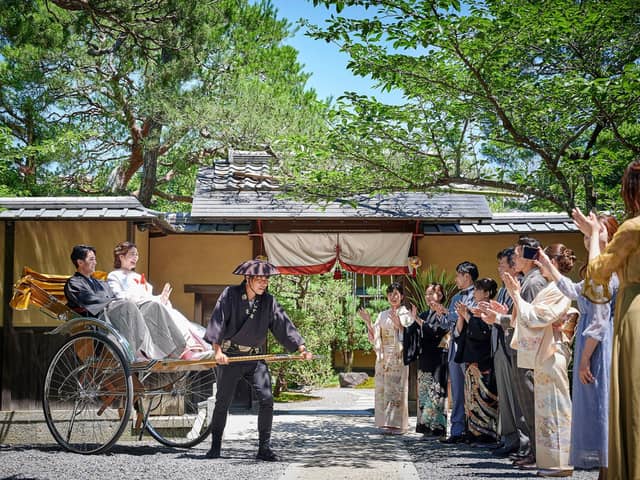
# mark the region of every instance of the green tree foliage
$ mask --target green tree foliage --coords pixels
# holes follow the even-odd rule
[[[316,275],[312,276],[283,276],[273,277],[270,283],[270,290],[276,297],[305,339],[307,348],[314,354],[324,355],[323,359],[310,362],[283,362],[269,367],[275,379],[274,391],[277,395],[292,385],[299,386],[308,386],[321,385],[331,378],[333,353],[337,351],[350,352],[351,359],[355,350],[369,348],[364,325],[356,316],[355,301],[352,295],[350,283],[346,280],[334,280],[331,275]],[[270,352],[279,353],[283,351],[279,343],[270,336],[268,343]]]
[[[340,194],[412,190],[423,191],[469,189],[524,196],[524,200],[535,199],[534,208],[552,208],[568,211],[577,204],[585,208],[616,206],[621,174],[628,160],[640,152],[640,133],[637,128],[640,110],[640,3],[634,0],[541,0],[484,0],[460,2],[455,0],[313,0],[313,4],[335,7],[337,12],[326,25],[311,29],[312,37],[334,43],[351,56],[349,67],[355,74],[372,77],[382,89],[402,92],[405,104],[387,105],[354,92],[346,92],[332,119],[332,134],[320,142],[311,143],[289,162],[285,174],[297,179],[297,195],[323,199]]]
[[[302,72],[295,50],[281,43],[290,33],[290,24],[278,18],[270,2],[251,3],[247,0],[213,0],[198,2],[167,0],[0,0],[0,123],[11,132],[10,146],[17,151],[7,159],[24,182],[23,189],[34,194],[60,192],[91,193],[135,193],[144,205],[167,209],[172,201],[190,201],[197,167],[225,157],[229,149],[274,149],[291,135],[308,134],[321,126],[326,105],[316,100],[315,92],[304,89],[308,76]]]

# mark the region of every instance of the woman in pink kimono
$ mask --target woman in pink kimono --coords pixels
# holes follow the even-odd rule
[[[364,309],[359,310],[360,315],[367,325],[369,338],[373,344],[376,355],[375,374],[375,425],[388,434],[405,434],[408,428],[408,377],[409,367],[404,365],[402,352],[403,344],[403,330],[414,322],[417,313],[415,307],[410,311],[402,305],[404,298],[403,286],[394,282],[387,289],[387,299],[391,308],[378,314],[376,321],[372,325],[370,314]]]
[[[571,476],[573,471],[569,464],[571,429],[571,406],[570,387],[567,370],[571,354],[562,330],[562,324],[571,305],[570,299],[561,293],[554,280],[538,293],[530,304],[520,297],[520,283],[506,272],[503,277],[505,285],[514,301],[514,309],[517,313],[512,347],[518,350],[518,368],[532,368],[534,372],[535,428],[537,476],[545,477]],[[551,263],[563,274],[567,274],[573,267],[575,260],[574,252],[561,244],[552,244],[544,250],[539,249],[537,263],[546,279],[553,280],[546,267]]]

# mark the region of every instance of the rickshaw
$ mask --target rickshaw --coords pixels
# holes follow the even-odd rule
[[[22,278],[15,284],[11,307],[17,310],[26,310],[30,304],[60,322],[58,326],[47,334],[68,336],[51,360],[44,379],[42,403],[45,420],[52,435],[58,444],[69,451],[82,454],[95,454],[107,452],[128,428],[133,436],[141,440],[145,432],[165,446],[188,448],[201,443],[210,433],[216,389],[215,364],[213,359],[191,360],[167,359],[137,362],[127,341],[108,323],[100,319],[81,316],[66,305],[64,285],[69,276],[39,273],[25,266]],[[270,354],[235,357],[229,361],[263,360],[268,362],[301,359],[299,355]],[[136,419],[129,422],[133,411]],[[95,272],[98,278],[104,272]]]

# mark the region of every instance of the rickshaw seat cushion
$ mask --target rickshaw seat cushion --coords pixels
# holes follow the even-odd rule
[[[66,275],[41,273],[25,266],[22,273],[22,277],[14,284],[14,293],[10,302],[10,306],[16,310],[27,310],[30,304],[43,309],[61,319],[68,319],[83,316],[82,312],[78,312],[73,310],[67,306],[67,300],[64,293],[64,285],[70,276]],[[106,280],[107,272],[98,271],[92,277],[102,280]]]

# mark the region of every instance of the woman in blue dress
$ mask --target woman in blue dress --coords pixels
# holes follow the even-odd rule
[[[550,269],[559,289],[564,295],[577,302],[581,317],[575,331],[574,359],[572,389],[572,400],[573,406],[571,432],[570,464],[577,468],[587,469],[600,468],[599,479],[603,480],[606,476],[608,452],[608,424],[610,376],[614,296],[609,303],[599,304],[592,302],[582,294],[584,281],[576,283],[562,274],[552,265]],[[618,223],[613,217],[601,215],[599,219],[602,226],[600,238],[600,245],[602,251],[618,229]],[[615,292],[618,287],[618,281],[614,274],[610,283],[610,292]],[[590,235],[585,233],[585,248],[589,248]]]

